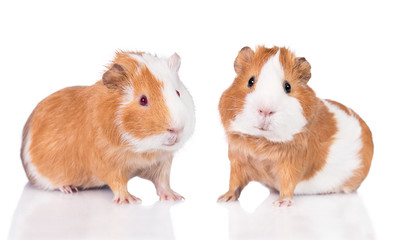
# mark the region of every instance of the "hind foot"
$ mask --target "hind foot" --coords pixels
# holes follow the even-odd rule
[[[328,195],[337,194],[337,192],[335,191],[329,191],[327,192],[319,193],[319,195]]]
[[[293,203],[292,199],[288,198],[283,198],[285,199],[279,199],[275,201],[271,204],[273,204],[273,206],[280,207],[289,207],[293,205]]]
[[[123,192],[121,193],[116,193],[114,194],[113,203],[120,204],[130,204],[128,203],[140,204],[142,200],[132,195],[127,192]]]
[[[65,185],[67,186],[63,186],[59,188],[60,191],[66,194],[72,194],[74,192],[78,192],[78,188],[76,186],[70,185]]]

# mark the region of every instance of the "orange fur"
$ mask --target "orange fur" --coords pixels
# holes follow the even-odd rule
[[[30,141],[28,152],[31,158],[31,163],[36,169],[39,175],[50,180],[52,188],[59,188],[63,186],[75,186],[81,188],[90,188],[108,184],[120,202],[138,201],[138,199],[129,194],[127,190],[127,181],[134,176],[141,176],[152,180],[158,189],[170,190],[169,183],[170,169],[173,153],[158,150],[154,151],[137,153],[121,136],[117,121],[124,122],[124,130],[138,139],[166,132],[169,124],[169,113],[161,92],[162,84],[152,75],[147,67],[140,65],[127,55],[133,52],[118,52],[108,71],[104,75],[104,79],[91,86],[65,88],[51,95],[39,103],[27,122],[24,129],[21,156],[24,161],[23,153],[26,142]],[[149,100],[150,108],[139,107],[139,98],[144,93]],[[129,85],[133,86],[133,94],[131,101],[125,102],[126,94],[126,89]],[[26,171],[29,180],[37,186],[43,188],[29,171]],[[117,63],[118,69],[112,68]]]
[[[163,128],[170,125],[169,113],[165,104],[165,100],[161,92],[163,88],[163,83],[156,80],[149,70],[146,66],[140,66],[136,61],[127,56],[133,52],[118,52],[113,64],[116,63],[121,65],[125,69],[126,81],[124,81],[125,85],[131,84],[134,89],[134,94],[133,98],[136,99],[144,94],[148,97],[150,108],[141,108],[138,101],[134,101],[121,111],[122,119],[129,131],[134,133],[134,137],[141,139],[150,135],[156,135],[165,132],[167,128]]]
[[[222,95],[219,104],[219,110],[222,123],[226,131],[229,145],[229,157],[231,164],[230,184],[228,192],[220,197],[220,201],[236,200],[244,187],[251,181],[258,181],[273,189],[280,191],[280,200],[293,197],[294,189],[299,182],[310,179],[323,168],[335,135],[337,131],[337,124],[333,115],[321,100],[317,98],[314,92],[307,84],[311,75],[309,63],[303,58],[297,58],[288,49],[275,47],[271,48],[260,46],[254,51],[246,47],[241,50],[236,59],[234,65],[237,75],[233,83]],[[247,80],[252,76],[258,76],[263,65],[270,57],[276,54],[280,50],[280,62],[284,71],[284,78],[293,86],[293,90],[289,95],[298,99],[302,107],[304,115],[308,123],[300,133],[294,135],[291,141],[280,143],[271,142],[263,137],[257,137],[231,131],[230,124],[243,109],[246,95],[255,88],[247,89]],[[356,189],[367,175],[371,163],[373,146],[370,131],[365,123],[355,114],[348,111],[344,106],[336,104],[349,114],[353,114],[360,122],[362,129],[363,146],[361,151],[362,165],[349,180],[339,187],[338,191],[350,191]]]
[[[351,116],[353,116],[358,119],[362,130],[361,138],[363,143],[363,147],[360,151],[360,156],[362,160],[361,167],[355,170],[353,176],[349,180],[345,182],[341,188],[345,192],[351,192],[357,189],[365,178],[367,177],[371,165],[372,157],[373,159],[374,147],[372,138],[372,134],[369,128],[362,118],[352,110],[337,102],[330,100],[326,100],[336,105],[346,113]]]

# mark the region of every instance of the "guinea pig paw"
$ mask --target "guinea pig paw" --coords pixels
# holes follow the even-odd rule
[[[293,205],[293,203],[292,199],[288,198],[284,198],[286,199],[279,199],[275,201],[271,204],[273,204],[273,206],[280,207],[289,207]]]
[[[325,192],[318,195],[330,195],[337,194],[337,192],[335,191],[327,191],[329,192]]]
[[[228,202],[237,201],[238,199],[238,197],[234,194],[236,193],[228,192],[219,197],[217,201],[220,202]]]
[[[171,201],[175,201],[184,200],[185,198],[177,193],[171,190],[166,191],[162,192],[159,196],[160,197],[160,201],[165,201],[163,200],[167,201],[169,200]]]
[[[65,185],[67,186],[63,186],[58,189],[63,193],[68,194],[72,194],[74,192],[78,192],[78,188],[74,186],[70,185]]]
[[[123,196],[115,195],[114,200],[113,198],[113,203],[120,204],[128,204],[130,203],[139,204],[141,203],[141,199],[134,196],[128,193],[129,194],[125,194],[125,196]]]

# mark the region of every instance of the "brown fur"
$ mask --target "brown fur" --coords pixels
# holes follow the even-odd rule
[[[90,188],[108,184],[115,195],[115,200],[122,202],[138,201],[138,199],[129,194],[127,190],[127,183],[130,178],[141,175],[153,181],[157,188],[163,192],[170,191],[169,182],[170,168],[173,154],[169,152],[157,151],[137,153],[121,137],[120,130],[116,122],[121,120],[125,131],[134,137],[138,139],[166,132],[169,124],[169,113],[161,92],[163,85],[150,72],[146,66],[142,66],[127,55],[132,52],[118,52],[108,71],[104,75],[102,80],[91,86],[65,88],[51,95],[39,103],[30,117],[24,128],[21,156],[24,161],[23,153],[26,142],[30,140],[30,147],[28,151],[31,158],[31,163],[36,169],[39,175],[50,180],[53,188],[59,188],[63,186],[75,186],[81,188]],[[125,90],[129,85],[133,86],[133,94],[131,103],[125,104]],[[150,104],[149,108],[139,106],[139,99],[142,94],[146,95]],[[31,177],[31,173],[26,171],[30,181],[37,186],[43,188]],[[29,131],[31,139],[26,139]]]
[[[297,58],[288,49],[275,47],[269,49],[259,45],[254,52],[250,48],[244,47],[238,55],[234,64],[237,75],[233,83],[223,94],[220,100],[219,109],[221,120],[227,134],[229,145],[229,157],[231,164],[230,184],[228,192],[220,197],[218,201],[229,201],[238,199],[240,192],[251,181],[258,181],[273,189],[280,191],[280,200],[293,197],[294,189],[299,182],[310,179],[324,166],[337,129],[336,121],[333,115],[307,84],[311,75],[309,63],[303,58]],[[255,88],[247,88],[248,79],[252,76],[258,77],[263,64],[272,56],[276,54],[280,48],[280,62],[284,71],[284,80],[289,82],[294,87],[290,95],[299,101],[303,109],[304,115],[308,122],[302,131],[294,136],[293,140],[285,143],[274,143],[267,140],[263,137],[256,137],[231,131],[230,124],[243,109],[244,101],[247,94]],[[367,175],[372,156],[372,145],[371,134],[367,126],[357,115],[353,113],[356,118],[360,121],[362,128],[363,147],[361,151],[362,160],[362,167],[355,172],[354,176],[338,189],[345,191],[355,190]],[[337,103],[340,108],[350,114],[347,108]]]

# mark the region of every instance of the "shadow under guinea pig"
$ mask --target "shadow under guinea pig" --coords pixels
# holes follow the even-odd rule
[[[124,205],[113,204],[108,200],[112,198],[113,194],[109,188],[86,190],[67,195],[57,191],[44,191],[36,189],[28,183],[25,187],[17,207],[14,214],[9,234],[9,239],[174,239],[174,235],[170,209],[176,203],[168,202],[158,202],[151,206],[133,205],[134,204]]]
[[[260,236],[265,239],[291,239],[295,240],[300,239],[306,240],[313,239],[361,240],[375,239],[374,232],[370,218],[361,199],[357,193],[350,194],[312,195],[294,196],[294,206],[286,208],[273,207],[272,202],[278,198],[278,194],[272,194],[251,213],[244,210],[239,202],[224,204],[228,211],[229,221],[229,239],[256,239]]]

